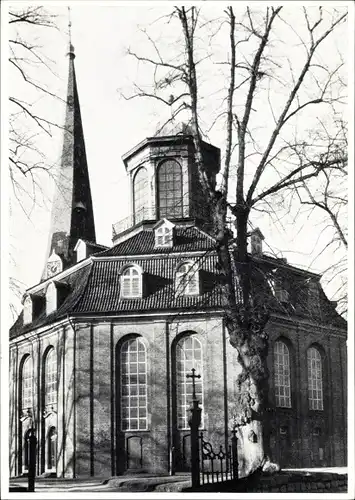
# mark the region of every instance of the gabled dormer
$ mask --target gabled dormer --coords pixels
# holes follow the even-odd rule
[[[174,244],[175,234],[175,225],[166,218],[162,219],[153,227],[155,239],[155,248],[172,248]]]
[[[307,289],[308,293],[308,308],[311,314],[319,314],[320,310],[320,285],[319,280],[318,280],[314,278],[308,280],[308,285]]]
[[[76,254],[76,263],[77,263],[89,257],[89,256],[99,252],[107,249],[107,247],[103,245],[99,245],[99,244],[87,241],[83,239],[79,239],[76,244],[74,250]]]
[[[23,300],[23,325],[27,325],[33,322],[42,312],[44,307],[45,299],[43,295],[25,293]]]
[[[32,298],[29,294],[24,296],[23,301],[23,321],[24,325],[26,325],[32,322],[33,318],[33,305]]]
[[[289,304],[289,294],[287,281],[286,276],[277,269],[276,268],[268,279],[269,285],[274,296],[277,301],[282,304]]]
[[[262,256],[263,253],[262,242],[264,240],[264,236],[261,232],[259,228],[255,228],[250,234],[251,250],[252,255],[261,256]]]
[[[46,303],[46,314],[47,316],[52,313],[56,311],[61,305],[64,301],[70,291],[70,287],[65,283],[57,281],[51,281],[47,286],[45,295]]]

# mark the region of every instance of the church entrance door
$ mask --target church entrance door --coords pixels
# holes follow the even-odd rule
[[[311,438],[311,458],[313,467],[320,467],[325,465],[325,455],[324,440],[321,431],[320,427],[314,427]]]
[[[190,430],[176,430],[174,433],[174,451],[173,455],[174,463],[174,470],[177,472],[189,472],[191,469],[191,449]]]

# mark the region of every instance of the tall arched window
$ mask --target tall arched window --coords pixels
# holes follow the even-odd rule
[[[46,356],[45,363],[44,377],[45,405],[52,405],[57,403],[57,363],[55,350],[52,347],[48,352]]]
[[[135,221],[133,222],[137,223],[143,220],[149,216],[147,213],[148,203],[148,176],[146,168],[141,167],[135,175],[133,185],[134,211]]]
[[[24,361],[22,366],[21,381],[21,406],[23,411],[30,409],[31,411],[33,404],[33,368],[32,357],[28,354]]]
[[[176,271],[176,282],[175,287],[177,296],[190,295],[197,295],[199,292],[199,271],[197,266],[192,262],[186,262],[181,264]]]
[[[183,216],[182,189],[182,175],[181,166],[174,160],[167,160],[161,164],[158,170],[158,194],[159,200],[158,204],[159,210],[159,218],[178,218]]]
[[[195,335],[190,335],[179,340],[176,346],[176,378],[177,412],[177,424],[179,429],[189,429],[188,421],[190,414],[190,410],[192,400],[193,388],[192,378],[187,378],[187,374],[191,374],[192,367],[196,370],[196,374],[202,377],[195,380],[195,388],[196,396],[200,403],[201,408],[203,408],[203,362],[202,345]],[[202,417],[201,426],[203,421]]]
[[[122,298],[133,298],[142,296],[142,274],[139,269],[133,266],[127,267],[122,273],[121,280]]]
[[[274,346],[274,372],[275,394],[275,398],[276,406],[281,407],[291,407],[291,387],[290,364],[289,350],[285,342],[281,341],[277,341]]]
[[[323,391],[322,368],[322,360],[320,352],[314,347],[310,347],[307,352],[308,376],[308,392],[309,408],[312,410],[323,410]]]
[[[145,345],[141,339],[138,337],[127,340],[122,344],[120,352],[120,386],[121,392],[120,396],[121,402],[121,430],[147,430],[147,362]]]

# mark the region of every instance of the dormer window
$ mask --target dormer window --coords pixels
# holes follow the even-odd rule
[[[121,282],[122,298],[142,298],[142,273],[140,269],[134,266],[130,266],[125,268],[121,275]]]
[[[252,255],[254,255],[261,256],[263,252],[262,246],[262,242],[264,239],[264,237],[259,228],[256,228],[255,230],[251,232],[251,251]]]
[[[160,227],[156,232],[156,247],[160,247],[165,246],[169,247],[172,246],[172,231],[167,227]]]
[[[308,284],[308,305],[310,312],[317,312],[319,308],[320,304],[319,285],[319,283],[314,279],[310,279],[309,283]]]
[[[48,315],[57,310],[57,289],[53,281],[48,286],[46,292],[46,314]]]
[[[193,295],[199,295],[199,272],[198,268],[194,263],[190,262],[185,262],[179,266],[176,272],[176,296]]]
[[[285,281],[283,277],[279,275],[278,275],[271,277],[268,281],[273,294],[277,301],[283,304],[288,303],[289,301],[289,294],[287,290],[286,291]]]
[[[81,239],[79,239],[74,249],[74,250],[76,253],[76,262],[79,262],[87,258],[87,246],[86,242]]]
[[[155,239],[155,248],[159,248],[163,247],[170,248],[174,245],[174,231],[175,225],[166,219],[163,219],[157,223],[154,227]]]
[[[33,306],[32,299],[30,295],[27,295],[25,299],[24,300],[24,305],[23,322],[25,325],[31,323],[33,318]]]
[[[287,290],[283,287],[282,283],[278,283],[275,288],[275,296],[278,301],[282,303],[287,303],[289,300],[289,294]]]

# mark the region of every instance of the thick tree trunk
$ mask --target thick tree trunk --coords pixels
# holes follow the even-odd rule
[[[230,248],[229,240],[230,236],[225,224],[225,204],[221,199],[214,207],[214,223],[218,245],[217,249],[223,282],[223,299],[225,311],[226,324],[232,345],[238,352],[238,359],[241,371],[237,379],[237,390],[235,406],[233,412],[233,418],[239,429],[239,469],[242,476],[248,475],[262,467],[269,453],[268,446],[268,439],[265,435],[264,420],[264,413],[267,400],[268,384],[267,355],[268,344],[264,329],[268,316],[253,303],[252,296],[251,264],[247,252],[247,229],[248,211],[240,211],[237,221],[237,248],[235,254]]]

